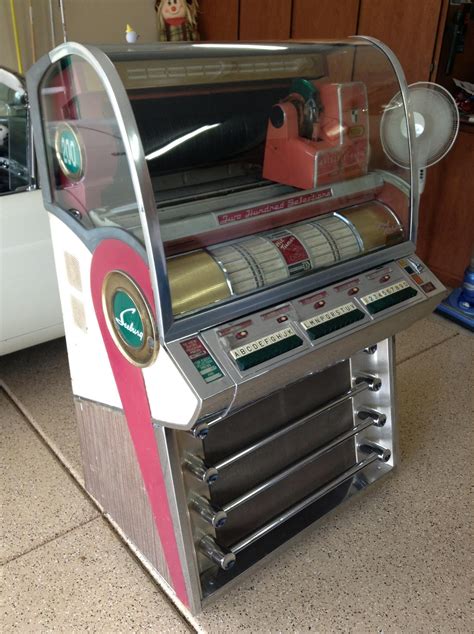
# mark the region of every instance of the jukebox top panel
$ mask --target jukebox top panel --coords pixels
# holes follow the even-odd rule
[[[386,106],[404,87],[385,51],[370,42],[355,39],[341,42],[267,44],[217,44],[201,43],[105,49],[97,59],[111,77],[110,60],[114,65],[114,95],[110,94],[100,69],[73,52],[52,63],[39,82],[39,96],[53,204],[71,213],[83,228],[118,234],[124,230],[147,248],[148,258],[160,269],[151,273],[169,281],[159,292],[168,294],[175,319],[307,275],[315,275],[350,259],[361,270],[364,256],[412,239],[413,199],[410,170],[395,165],[385,153],[380,138]],[[149,192],[138,191],[131,164],[147,167]],[[397,107],[402,110],[401,142],[409,145],[409,127],[402,98]],[[167,261],[157,262],[153,255],[164,252]],[[117,103],[123,115],[117,118]]]

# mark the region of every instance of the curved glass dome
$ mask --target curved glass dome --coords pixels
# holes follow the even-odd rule
[[[360,38],[337,42],[246,44],[173,44],[95,49],[68,43],[52,51],[53,63],[39,80],[39,95],[47,157],[52,206],[72,213],[83,228],[92,231],[124,231],[145,247],[162,303],[166,294],[173,320],[278,286],[282,288],[300,278],[337,279],[342,263],[353,262],[353,270],[363,270],[370,254],[370,265],[384,259],[383,251],[412,239],[415,227],[417,193],[412,191],[410,134],[392,131],[408,160],[399,166],[381,144],[381,122],[395,95],[401,95],[401,117],[411,133],[403,98],[406,88],[403,77],[397,74],[397,62],[380,46]]]

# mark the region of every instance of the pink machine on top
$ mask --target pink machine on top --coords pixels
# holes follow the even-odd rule
[[[290,95],[273,107],[268,124],[263,171],[263,176],[268,179],[303,189],[311,189],[325,184],[361,176],[367,173],[369,154],[368,111],[366,88],[362,82],[318,84],[301,78],[293,82]]]

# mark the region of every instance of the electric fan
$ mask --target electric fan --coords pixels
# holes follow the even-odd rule
[[[459,125],[459,114],[455,101],[449,92],[438,84],[427,82],[418,82],[408,86],[408,103],[409,115],[413,118],[416,138],[413,142],[413,154],[415,162],[415,166],[419,171],[419,192],[423,193],[426,168],[436,163],[444,157],[451,148],[457,136]],[[397,165],[404,168],[409,168],[410,162],[407,126],[405,112],[401,93],[397,93],[391,100],[384,112],[381,122],[381,141],[386,155]]]
[[[419,192],[422,193],[424,188],[426,168],[436,163],[444,157],[451,148],[457,136],[459,125],[459,114],[455,101],[449,92],[437,83],[419,82],[408,86],[408,103],[409,115],[413,117],[415,136],[413,143],[413,151],[415,166],[419,171]],[[384,151],[391,161],[403,168],[409,168],[409,149],[406,119],[401,95],[399,92],[390,102],[386,108],[381,121],[381,139]],[[472,331],[474,327],[474,253],[470,265],[465,273],[463,286],[454,290],[435,310]]]

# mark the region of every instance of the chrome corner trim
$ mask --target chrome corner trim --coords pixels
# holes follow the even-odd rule
[[[50,65],[50,56],[44,55],[27,71],[26,78],[31,127],[37,157],[41,155],[46,156],[45,142],[43,132],[38,93],[38,87],[40,82]],[[58,215],[56,211],[51,210],[49,206],[53,205],[53,200],[49,175],[44,161],[38,161],[37,166],[41,184],[41,189],[43,201],[47,209]]]
[[[420,197],[418,179],[418,172],[419,168],[416,162],[413,150],[416,143],[416,137],[414,124],[414,120],[409,107],[409,100],[408,87],[404,71],[398,59],[392,50],[385,44],[376,38],[370,36],[356,35],[349,38],[355,40],[362,40],[370,43],[385,54],[393,68],[397,78],[407,118],[408,126],[408,140],[410,160],[410,181],[411,189],[410,193],[411,207],[410,240],[415,244],[417,239],[418,223],[419,203]]]
[[[201,608],[201,591],[196,554],[190,525],[186,494],[184,488],[179,450],[177,445],[175,432],[162,427],[154,428],[155,438],[158,449],[167,492],[174,532],[177,540],[179,558],[185,581],[191,610],[195,613],[199,612]]]
[[[172,324],[171,296],[166,271],[166,260],[158,221],[149,226],[149,218],[156,214],[156,203],[141,141],[136,122],[126,91],[114,65],[108,56],[99,48],[74,42],[65,42],[49,52],[49,59],[52,64],[67,56],[74,55],[88,62],[99,78],[112,106],[122,138],[138,207],[150,272],[150,279],[153,290],[160,338],[164,338],[164,334]],[[44,71],[36,84],[36,89],[42,76]]]
[[[395,467],[398,463],[400,454],[398,416],[398,407],[396,395],[397,393],[397,384],[396,377],[397,373],[396,354],[395,345],[396,347],[395,335],[388,338],[386,345],[388,359],[388,363],[391,368],[389,375],[389,389],[392,396],[391,400],[390,415],[391,430],[392,452],[392,463]],[[434,310],[434,306],[432,306],[432,310]]]

